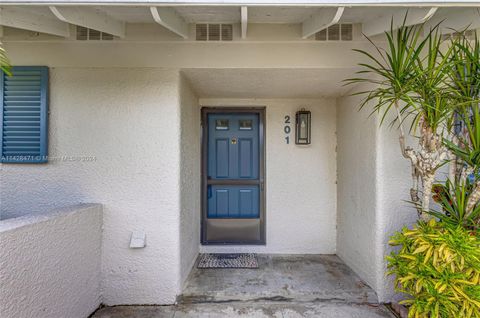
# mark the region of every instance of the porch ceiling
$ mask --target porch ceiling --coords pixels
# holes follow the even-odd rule
[[[81,5],[57,5],[53,2],[41,5],[42,1],[16,4],[12,1],[3,1],[0,7],[0,26],[11,27],[68,38],[70,34],[68,29],[70,24],[81,26],[125,38],[125,23],[157,23],[184,39],[189,39],[190,23],[241,23],[242,39],[248,39],[248,23],[302,24],[302,39],[306,39],[336,23],[362,23],[364,33],[368,35],[378,35],[389,29],[392,15],[398,25],[403,20],[408,10],[407,24],[412,25],[429,21],[433,25],[445,19],[450,23],[442,31],[452,33],[452,29],[479,28],[480,24],[477,11],[472,8],[454,8],[444,7],[438,8],[436,4],[426,4],[422,7],[413,4],[374,6],[348,6],[328,4],[311,3],[294,5],[290,4],[269,5],[265,4],[229,4],[208,5],[199,3],[178,5],[146,1],[137,5],[121,6],[119,1],[105,6],[100,2],[90,1]]]
[[[330,8],[314,6],[253,6],[248,8],[248,23],[276,23],[281,24],[288,23],[295,24],[302,23],[312,16]],[[232,6],[178,6],[173,9],[188,23],[240,23],[241,19],[241,14],[240,7]],[[95,6],[95,9],[102,11],[114,18],[129,23],[153,23],[152,16],[148,7],[142,6]],[[390,17],[402,7],[346,7],[340,19],[339,23],[362,23],[386,15]],[[448,11],[452,9],[441,8],[438,12]]]
[[[312,16],[330,8],[314,6],[253,6],[248,8],[248,23],[276,23],[281,24],[288,23],[295,24],[302,23]],[[178,6],[173,8],[176,13],[188,23],[240,23],[241,19],[241,14],[240,7],[232,6]],[[95,11],[103,13],[116,20],[128,23],[154,23],[149,6],[97,6],[91,6]],[[391,16],[401,8],[399,7],[346,7],[339,21],[341,23],[363,23],[382,16]],[[54,19],[55,17],[47,6],[14,6],[28,12]],[[437,14],[447,12],[453,10],[450,8],[440,8]],[[461,9],[456,8],[456,11],[461,14]]]
[[[344,86],[342,82],[346,78],[351,77],[355,69],[344,69],[184,69],[183,73],[189,80],[193,88],[200,98],[307,98],[336,97],[344,95],[348,93],[349,88]]]

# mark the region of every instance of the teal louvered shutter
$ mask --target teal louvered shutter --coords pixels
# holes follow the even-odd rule
[[[1,72],[0,85],[2,102],[2,106],[0,110],[0,124],[1,132],[0,136],[1,154],[1,163],[44,163],[48,161],[48,72],[48,68],[43,66],[20,66],[18,67],[13,67],[11,76]]]

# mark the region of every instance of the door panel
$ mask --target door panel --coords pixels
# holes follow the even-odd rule
[[[208,188],[208,212],[207,214],[208,218],[259,218],[259,188],[257,185],[251,186],[243,185],[245,186],[221,185],[210,185]]]
[[[229,147],[230,139],[226,138],[219,138],[215,140],[216,145],[215,146],[215,166],[216,168],[213,174],[216,178],[228,178],[230,174],[229,163]]]
[[[238,142],[238,152],[239,178],[254,178],[254,167],[253,169],[255,159],[254,158],[253,143],[252,139],[248,138],[241,138]]]
[[[203,145],[204,161],[204,211],[202,219],[202,244],[262,244],[264,240],[264,218],[262,211],[264,197],[263,188],[263,122],[263,112],[258,110],[250,111],[232,111],[216,109],[210,112],[204,109],[203,111],[205,140]]]

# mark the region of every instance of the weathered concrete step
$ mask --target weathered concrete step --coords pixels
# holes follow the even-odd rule
[[[302,317],[311,318],[315,317],[326,318],[390,318],[395,317],[383,306],[379,306],[325,302],[321,303],[288,303],[282,302],[278,303],[272,302],[267,303],[251,302],[242,302],[244,303],[212,304],[192,304],[172,306],[125,306],[109,307],[101,309],[94,314],[92,318],[188,318],[192,317],[199,318],[250,317],[266,318],[277,317],[299,318]]]
[[[311,302],[332,301],[363,304],[375,304],[379,301],[374,291],[368,286],[348,267],[336,255],[259,255],[259,269],[193,269],[182,295],[178,299],[179,303],[190,303],[246,301],[268,301]]]

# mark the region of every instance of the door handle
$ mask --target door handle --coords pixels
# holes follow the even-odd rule
[[[209,200],[212,196],[212,187],[213,186],[209,185],[207,187],[207,197]]]

